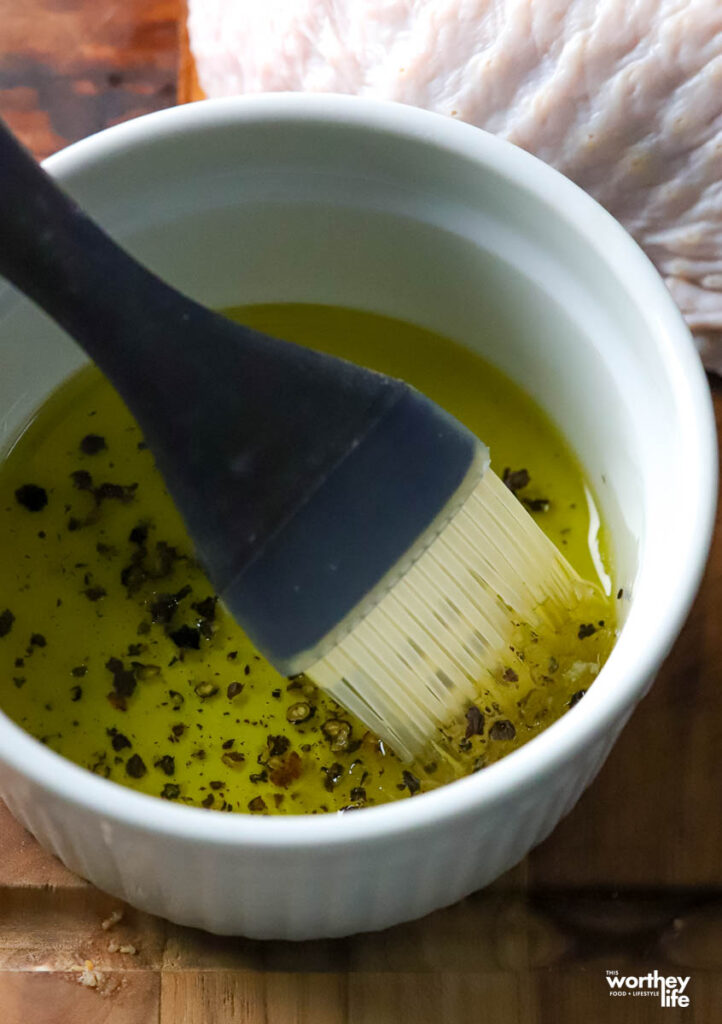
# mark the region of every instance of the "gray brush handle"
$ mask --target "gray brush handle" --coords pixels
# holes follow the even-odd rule
[[[242,327],[184,297],[128,255],[67,196],[0,122],[0,272],[55,319],[84,349],[115,385],[138,421],[214,585],[249,634],[277,664],[285,664],[297,652],[314,646],[377,582],[435,518],[463,480],[479,446],[475,438],[448,415],[403,382]]]

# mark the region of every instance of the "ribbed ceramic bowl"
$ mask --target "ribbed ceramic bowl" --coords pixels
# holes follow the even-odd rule
[[[18,819],[68,866],[106,890],[143,909],[216,932],[298,939],[376,929],[425,914],[489,883],[547,835],[591,781],[679,631],[706,560],[716,494],[715,437],[706,383],[686,328],[651,265],[615,221],[571,184],[530,156],[472,127],[407,107],[348,98],[276,95],[207,102],[152,115],[105,131],[52,157],[45,165],[105,226],[144,261],[187,292],[213,306],[285,300],[330,303],[374,310],[434,328],[480,351],[525,387],[549,412],[580,455],[614,538],[617,588],[625,587],[626,623],[610,659],[584,700],[542,735],[488,769],[433,793],[352,814],[261,818],[188,808],[133,792],[71,765],[0,715],[0,792]],[[9,287],[0,292],[0,436],[9,440],[52,388],[84,361],[77,348]]]

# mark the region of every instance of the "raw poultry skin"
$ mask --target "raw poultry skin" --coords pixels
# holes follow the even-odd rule
[[[530,151],[571,178],[609,210],[639,242],[656,265],[697,337],[707,365],[722,374],[722,0],[263,0],[189,0],[189,33],[200,82],[208,97],[279,90],[346,93],[380,97],[424,107],[480,126]]]

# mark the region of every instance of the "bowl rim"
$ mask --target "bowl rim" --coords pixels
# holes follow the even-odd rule
[[[644,693],[684,622],[704,571],[713,531],[717,496],[717,441],[713,409],[706,378],[687,327],[657,271],[623,228],[594,200],[558,172],[517,147],[478,128],[441,115],[395,102],[330,94],[273,93],[201,101],[148,114],[101,131],[66,148],[43,162],[48,172],[61,179],[113,159],[114,155],[181,135],[238,128],[249,123],[298,123],[359,128],[410,140],[469,159],[497,173],[553,210],[598,254],[624,284],[640,312],[654,336],[681,426],[680,441],[688,457],[690,523],[686,535],[673,538],[684,550],[685,577],[660,598],[655,636],[637,635],[634,597],[628,620],[601,674],[605,687],[593,686],[586,698],[527,744],[480,772],[415,797],[368,808],[361,814],[262,816],[220,813],[165,801],[98,777],[46,747],[0,712],[0,761],[62,801],[141,830],[196,842],[265,849],[365,842],[449,823],[455,816],[477,813],[534,786],[585,747],[604,740],[617,722],[621,725]]]

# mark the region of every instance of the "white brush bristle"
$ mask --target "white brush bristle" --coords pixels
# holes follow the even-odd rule
[[[470,705],[486,672],[492,672],[508,648],[517,623],[555,628],[578,603],[587,587],[510,491],[492,471],[488,470],[455,515],[400,579],[341,641],[305,673],[407,761],[423,754],[440,734],[439,730]]]

